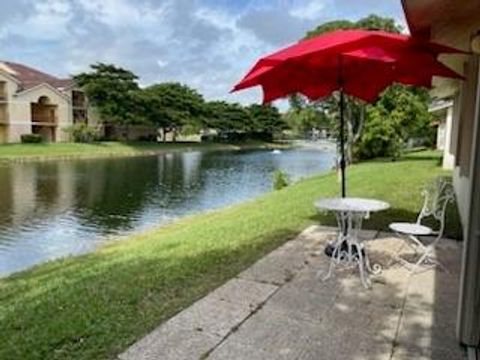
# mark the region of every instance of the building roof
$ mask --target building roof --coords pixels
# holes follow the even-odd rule
[[[47,84],[57,89],[61,90],[73,85],[73,79],[61,79],[54,76],[32,68],[22,64],[6,61],[0,61],[0,71],[4,71],[17,80],[20,84],[21,88],[20,90],[26,90],[42,84]]]
[[[402,0],[403,8],[410,32],[415,36],[425,37],[429,38],[433,25],[440,29],[447,23],[455,22],[460,23],[474,18],[478,18],[478,14],[480,10],[480,1],[437,0]]]

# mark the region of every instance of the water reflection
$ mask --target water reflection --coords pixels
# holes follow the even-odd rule
[[[41,163],[11,164],[0,166],[0,274],[17,271],[46,260],[88,251],[108,239],[108,235],[123,234],[157,224],[162,224],[182,216],[243,201],[270,190],[272,171],[282,169],[296,179],[331,168],[334,156],[328,152],[311,149],[284,150],[280,155],[273,155],[270,151],[220,152],[192,152],[133,158],[60,161]]]

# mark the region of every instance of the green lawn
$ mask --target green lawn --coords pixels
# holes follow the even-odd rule
[[[332,217],[317,214],[311,202],[318,197],[338,195],[337,175],[331,173],[304,180],[280,191],[269,193],[253,201],[221,210],[186,218],[164,227],[133,236],[126,240],[107,246],[92,254],[48,263],[0,281],[0,359],[99,359],[112,358],[159,324],[247,267],[262,256],[294,236],[308,225],[317,222],[332,224]],[[377,229],[385,229],[390,220],[413,219],[421,203],[419,193],[424,183],[443,173],[438,166],[439,158],[435,153],[421,152],[397,162],[375,161],[352,166],[348,171],[348,194],[383,199],[392,204],[392,209],[372,216],[364,226]],[[458,231],[458,224],[450,223],[452,232]]]
[[[106,156],[119,156],[148,154],[166,151],[181,151],[193,149],[233,149],[253,147],[272,146],[272,144],[257,142],[249,142],[239,145],[207,143],[189,142],[167,143],[143,142],[98,142],[93,144],[71,143],[52,143],[30,144],[8,144],[0,145],[0,161],[11,161],[53,158],[87,157]]]

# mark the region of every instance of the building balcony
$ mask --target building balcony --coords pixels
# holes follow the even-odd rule
[[[57,126],[58,124],[58,119],[57,117],[45,116],[36,116],[32,118],[32,125],[41,126]]]
[[[78,109],[82,109],[86,108],[86,98],[84,93],[80,91],[73,91],[72,96],[72,107]]]

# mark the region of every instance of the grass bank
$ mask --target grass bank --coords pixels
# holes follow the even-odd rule
[[[77,158],[107,157],[114,156],[132,156],[154,154],[177,151],[202,150],[219,150],[278,147],[282,146],[282,144],[277,144],[261,142],[248,142],[240,144],[228,144],[189,142],[166,143],[144,142],[97,142],[92,144],[72,143],[52,143],[30,144],[8,144],[0,145],[0,161],[26,161]]]
[[[276,247],[294,236],[306,226],[317,222],[331,224],[333,219],[327,215],[318,215],[311,202],[318,197],[337,195],[339,187],[334,173],[304,180],[280,191],[269,193],[253,201],[221,210],[186,218],[164,227],[139,234],[101,249],[91,254],[48,263],[0,281],[0,359],[99,359],[112,358],[159,324],[230,278]],[[391,202],[391,210],[371,216],[364,226],[377,229],[385,229],[391,220],[413,220],[421,204],[420,191],[424,184],[442,172],[438,165],[439,155],[422,152],[396,162],[375,161],[352,166],[348,171],[348,183],[349,195],[378,198]],[[450,222],[453,231],[458,227]]]

